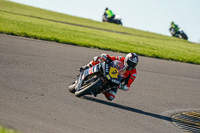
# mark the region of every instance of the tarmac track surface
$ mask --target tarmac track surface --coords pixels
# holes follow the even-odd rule
[[[120,55],[124,56],[126,54],[81,47],[56,43],[0,34],[0,125],[16,129],[22,133],[94,133],[109,133],[113,132],[118,133],[181,133],[183,131],[175,127],[171,122],[170,113],[182,110],[199,110],[200,106],[200,66],[196,65],[156,59],[139,56],[140,61],[137,67],[138,75],[130,90],[126,92],[119,90],[116,99],[110,103],[103,95],[98,95],[97,97],[87,96],[80,98],[76,97],[67,90],[68,86],[76,77],[79,67],[86,64],[95,56],[105,52],[111,55]]]

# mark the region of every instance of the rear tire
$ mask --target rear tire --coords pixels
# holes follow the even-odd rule
[[[97,79],[96,81],[92,83],[88,86],[84,87],[86,88],[83,87],[80,91],[76,91],[75,94],[75,96],[80,97],[90,93],[91,92],[95,90],[101,86],[103,82],[101,79]]]
[[[183,39],[187,40],[188,39],[187,35],[183,33],[182,36]]]

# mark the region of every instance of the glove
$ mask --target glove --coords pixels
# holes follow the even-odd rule
[[[81,72],[87,69],[88,68],[90,67],[87,65],[84,66],[83,66],[78,70]]]
[[[105,61],[107,59],[108,55],[109,54],[104,53],[102,54],[100,55],[102,56],[100,56],[103,61]]]
[[[130,90],[128,89],[130,88],[126,86],[128,85],[124,85],[120,84],[119,87],[119,89],[126,91]]]

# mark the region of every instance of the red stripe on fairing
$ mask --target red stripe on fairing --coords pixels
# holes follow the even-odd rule
[[[82,77],[82,81],[85,77],[85,76],[84,74]]]
[[[92,74],[93,72],[93,67],[90,67],[89,70],[89,74]]]

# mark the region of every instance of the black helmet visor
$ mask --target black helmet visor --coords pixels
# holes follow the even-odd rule
[[[129,68],[135,68],[137,64],[138,63],[131,62],[133,61],[128,60],[127,63]]]

